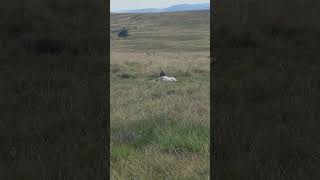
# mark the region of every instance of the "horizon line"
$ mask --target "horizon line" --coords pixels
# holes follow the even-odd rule
[[[111,6],[110,8],[110,12],[115,13],[121,13],[127,11],[141,10],[148,9],[162,9],[167,8],[172,6],[181,5],[187,5],[202,4],[209,4],[210,6],[210,2],[206,2],[208,3],[181,3],[170,5],[163,7],[149,7],[143,8],[133,9],[129,9],[111,10]]]

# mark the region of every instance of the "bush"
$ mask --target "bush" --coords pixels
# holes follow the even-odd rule
[[[128,37],[128,30],[125,28],[124,28],[118,33],[118,37],[123,37],[124,38]]]

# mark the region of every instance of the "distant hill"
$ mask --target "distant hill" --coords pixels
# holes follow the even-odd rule
[[[210,4],[208,3],[203,3],[199,4],[181,4],[175,5],[165,8],[155,8],[137,9],[131,10],[117,11],[111,13],[152,13],[169,12],[186,11],[203,10],[209,10],[210,8]]]

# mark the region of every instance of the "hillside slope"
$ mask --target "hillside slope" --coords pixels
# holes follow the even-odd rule
[[[198,4],[179,4],[170,6],[166,8],[153,8],[137,9],[120,11],[116,11],[116,13],[152,13],[167,12],[171,12],[188,11],[192,11],[205,10],[209,10],[210,8],[210,3],[202,3]]]
[[[151,14],[111,14],[111,48],[114,50],[124,49],[131,50],[146,51],[147,49],[151,50],[168,51],[174,52],[185,51],[209,51],[209,44],[210,18],[209,11],[194,11],[190,12],[163,13]],[[117,31],[124,27],[129,30],[129,36],[125,41],[117,37]]]

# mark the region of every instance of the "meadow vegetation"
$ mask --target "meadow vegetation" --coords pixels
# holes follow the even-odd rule
[[[110,75],[110,104],[111,130],[110,134],[111,150],[111,179],[180,179],[209,179],[209,138],[210,134],[209,119],[210,100],[209,95],[210,91],[209,42],[209,11],[190,12],[151,14],[111,14],[111,52]],[[173,83],[155,83],[151,81],[159,76],[160,67],[170,76],[174,76],[179,82]],[[117,37],[117,31],[124,27],[128,29],[129,35],[126,39]]]

